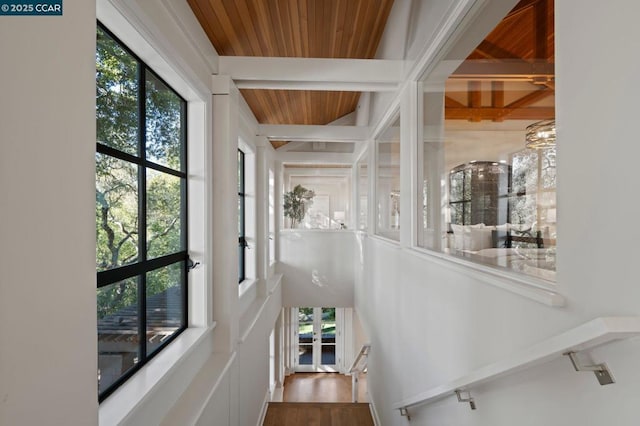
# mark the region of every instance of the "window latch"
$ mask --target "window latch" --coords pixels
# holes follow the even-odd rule
[[[199,265],[200,265],[200,262],[195,262],[190,258],[188,258],[187,265],[187,270],[188,272],[194,269]]]

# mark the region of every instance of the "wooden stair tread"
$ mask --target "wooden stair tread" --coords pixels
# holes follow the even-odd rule
[[[326,403],[284,402],[282,403],[269,403],[263,426],[321,426],[374,426],[368,403]]]

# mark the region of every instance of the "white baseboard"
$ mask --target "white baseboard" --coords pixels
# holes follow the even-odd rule
[[[263,425],[266,414],[268,408],[268,404],[270,399],[270,393],[268,390],[265,395],[265,397],[263,401],[262,408],[258,421],[256,426],[261,426]]]
[[[374,424],[376,426],[381,426],[381,421],[380,423],[379,417],[375,408],[375,405],[371,402],[369,403],[370,407],[370,410],[373,418]]]
[[[378,413],[376,409],[373,396],[368,388],[367,391],[369,398],[369,405],[371,413],[373,418],[374,424],[376,426],[382,426],[382,424],[378,415]]]
[[[283,402],[283,396],[284,390],[283,386],[277,386],[273,391],[271,394],[271,402]]]

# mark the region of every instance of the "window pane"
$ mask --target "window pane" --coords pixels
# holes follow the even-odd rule
[[[244,196],[239,196],[238,199],[238,233],[240,237],[244,237],[244,209],[245,203]]]
[[[96,235],[97,239],[96,254],[96,264],[98,272],[138,261],[138,166],[103,154],[96,154]]]
[[[153,352],[183,325],[183,296],[182,292],[185,266],[183,261],[147,273],[146,284],[147,338],[147,353],[149,354]]]
[[[376,141],[377,153],[377,182],[376,186],[377,202],[377,234],[395,240],[399,240],[400,216],[400,116],[391,125]]]
[[[184,170],[183,149],[183,136],[182,121],[183,101],[151,72],[147,70],[146,75],[146,158],[150,161],[161,164],[176,170]]]
[[[138,300],[138,278],[135,277],[97,289],[98,350],[98,389],[100,393],[106,389],[139,361]]]
[[[245,273],[245,249],[244,244],[240,243],[238,249],[238,255],[239,259],[238,264],[238,269],[239,283],[242,283],[245,279],[246,278]]]
[[[147,255],[148,259],[177,252],[183,249],[181,230],[181,192],[182,179],[178,177],[150,169],[147,169]]]
[[[238,193],[242,195],[245,191],[244,178],[244,165],[245,167],[244,160],[244,154],[242,151],[238,150],[237,157],[238,166],[237,164],[238,176]]]
[[[117,43],[102,30],[98,28],[97,35],[96,64],[96,108],[97,142],[134,155],[138,155],[139,122],[138,87],[137,79],[139,63]]]
[[[529,12],[508,15],[466,58],[458,56],[462,50],[455,46],[446,54],[447,60],[460,60],[460,65],[443,84],[440,74],[426,75],[420,88],[418,109],[424,112],[418,132],[422,134],[422,142],[418,152],[421,162],[419,166],[419,182],[425,186],[419,206],[428,205],[427,220],[420,221],[419,244],[426,248],[452,254],[474,262],[519,272],[555,282],[556,212],[555,90],[553,32],[553,2],[549,1],[535,20]],[[532,64],[532,74],[524,76],[517,73],[514,63]],[[520,48],[514,50],[512,41],[518,39]]]

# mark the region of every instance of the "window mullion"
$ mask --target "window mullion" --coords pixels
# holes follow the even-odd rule
[[[139,238],[138,245],[140,262],[147,262],[147,193],[146,150],[146,68],[139,62],[139,71],[138,75],[139,79],[138,88],[139,101],[138,105],[139,115],[139,152],[142,160],[142,164],[139,168],[139,203],[138,207],[139,215]],[[138,320],[138,328],[140,357],[143,361],[147,357],[146,338],[147,321],[146,314],[147,303],[146,278],[147,273],[143,273],[139,281]]]

